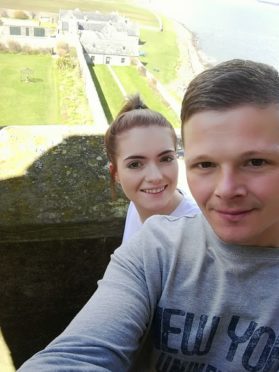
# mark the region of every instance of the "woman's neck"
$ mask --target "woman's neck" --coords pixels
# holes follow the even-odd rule
[[[184,196],[183,195],[179,190],[176,190],[172,198],[166,207],[163,209],[155,211],[149,210],[139,210],[136,206],[137,211],[138,211],[141,222],[143,223],[145,220],[153,215],[170,215],[177,207],[180,203]]]

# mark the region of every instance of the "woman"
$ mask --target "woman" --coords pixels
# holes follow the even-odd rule
[[[138,94],[130,97],[108,129],[105,136],[105,144],[110,164],[110,171],[113,182],[119,183],[128,199],[131,201],[128,209],[123,237],[123,241],[129,239],[141,226],[148,217],[155,214],[165,214],[174,216],[193,215],[199,211],[197,205],[181,191],[177,189],[178,171],[178,165],[176,153],[177,139],[174,129],[164,116],[157,112],[149,109],[142,101]]]

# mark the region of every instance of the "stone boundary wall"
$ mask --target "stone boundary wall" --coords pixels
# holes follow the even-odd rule
[[[101,103],[97,92],[92,78],[89,70],[88,65],[83,52],[83,49],[78,38],[75,35],[74,39],[74,43],[76,50],[82,76],[84,80],[86,94],[91,111],[93,116],[94,122],[94,126],[98,129],[99,133],[104,133],[108,127],[108,123]]]
[[[0,327],[5,341],[10,351],[16,368],[60,333],[91,296],[97,287],[97,281],[101,278],[113,252],[121,243],[128,202],[119,189],[116,193],[116,197],[113,201],[107,160],[103,144],[103,135],[95,135],[94,126],[56,126],[11,126],[0,129],[0,193],[1,197],[0,210]]]

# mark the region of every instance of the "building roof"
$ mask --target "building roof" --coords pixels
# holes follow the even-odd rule
[[[78,9],[73,10],[60,10],[60,19],[62,22],[62,29],[67,32],[68,28],[63,26],[63,23],[74,22],[80,35],[80,42],[88,54],[108,54],[124,56],[133,56],[138,55],[138,47],[139,31],[137,25],[133,23],[128,19],[115,12],[110,13],[90,12],[83,12]]]

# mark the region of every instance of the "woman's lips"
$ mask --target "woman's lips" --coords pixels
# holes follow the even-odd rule
[[[141,189],[142,192],[150,194],[157,194],[162,192],[166,189],[167,185],[163,186],[154,188],[151,188]]]

